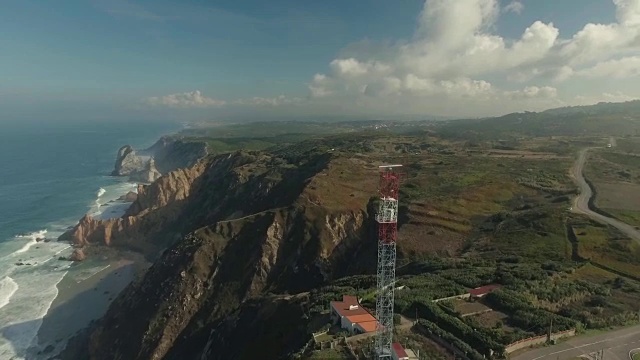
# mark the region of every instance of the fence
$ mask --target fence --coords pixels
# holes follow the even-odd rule
[[[573,329],[555,333],[553,333],[550,337],[547,335],[543,335],[520,340],[510,344],[505,347],[505,353],[510,353],[520,349],[526,348],[535,345],[543,344],[549,340],[553,341],[562,338],[575,336],[577,330]]]
[[[343,336],[342,341],[347,348],[347,350],[350,356],[354,359],[358,359],[358,357],[355,352],[353,348],[349,342],[348,342],[346,337],[344,337]]]
[[[456,295],[448,297],[437,299],[433,300],[434,304],[435,303],[442,301],[452,300],[459,299],[466,299],[470,298],[470,293],[466,293],[464,294]]]

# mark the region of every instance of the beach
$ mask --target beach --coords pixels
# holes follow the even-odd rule
[[[120,217],[131,203],[119,199],[124,195],[137,189],[137,184],[127,178],[110,176],[118,149],[124,144],[130,144],[137,148],[146,148],[156,142],[159,137],[176,130],[176,124],[162,123],[128,125],[107,123],[75,124],[53,123],[49,126],[36,128],[17,124],[0,128],[0,161],[4,167],[3,175],[0,179],[0,295],[0,359],[29,360],[47,359],[63,346],[66,339],[104,313],[109,303],[131,280],[131,269],[145,259],[112,249],[92,247],[86,251],[87,260],[77,263],[65,260],[74,251],[70,243],[56,240],[86,213],[96,219]],[[46,348],[47,356],[41,354]]]
[[[7,255],[1,257],[0,270],[9,275],[0,279],[0,316],[6,323],[0,325],[0,359],[50,360],[63,350],[69,339],[105,313],[109,305],[124,288],[149,265],[142,254],[116,249],[102,245],[95,244],[86,249],[87,259],[81,262],[65,260],[73,250],[70,243],[55,240],[64,230],[60,227],[50,231],[44,230],[17,236],[15,242],[0,243],[0,247]],[[132,203],[119,198],[128,192],[136,190],[138,184],[114,179],[111,185],[100,188],[95,201],[90,205],[88,213],[97,219],[121,217]]]
[[[121,259],[108,260],[103,269],[85,279],[79,280],[69,272],[58,285],[58,294],[43,319],[37,335],[37,344],[28,351],[27,359],[48,359],[59,353],[65,346],[68,340],[90,324],[94,320],[99,319],[106,311],[109,305],[122,290],[138,276],[140,276],[146,262],[140,254],[120,252]]]

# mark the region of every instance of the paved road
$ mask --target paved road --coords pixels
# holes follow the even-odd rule
[[[572,169],[572,176],[575,178],[579,185],[581,190],[579,195],[574,200],[572,211],[578,213],[584,214],[596,221],[616,227],[620,231],[636,241],[640,242],[640,231],[635,229],[634,227],[615,219],[604,216],[589,209],[588,202],[592,195],[592,190],[585,180],[583,174],[583,169],[586,161],[589,148],[587,148],[580,151],[578,158]]]
[[[563,360],[570,359],[584,355],[588,355],[597,351],[604,350],[604,360],[629,360],[629,352],[634,349],[640,348],[640,325],[632,327],[626,328],[603,334],[575,338],[568,340],[556,345],[535,349],[514,357],[510,360],[538,360],[542,359],[557,360]]]

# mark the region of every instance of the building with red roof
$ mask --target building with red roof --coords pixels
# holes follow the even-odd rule
[[[493,291],[500,288],[501,286],[497,284],[492,284],[488,285],[479,287],[469,290],[469,293],[472,298],[480,298]]]
[[[361,306],[356,296],[343,295],[343,301],[330,301],[331,311],[331,317],[334,323],[339,323],[342,329],[347,330],[350,334],[361,333],[375,332],[378,323],[374,316],[369,313],[366,309]]]

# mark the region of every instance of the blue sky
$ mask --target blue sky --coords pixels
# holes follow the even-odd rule
[[[400,45],[413,41],[425,2],[414,0],[392,1],[385,0],[267,1],[203,1],[67,0],[56,3],[42,0],[2,0],[0,15],[0,104],[19,114],[21,110],[69,113],[92,104],[121,117],[125,108],[138,115],[146,110],[141,103],[145,98],[199,91],[208,98],[225,100],[228,104],[239,99],[270,98],[281,96],[306,100],[310,95],[309,85],[315,74],[324,74],[348,88],[331,70],[331,61],[348,56],[362,62],[388,59]],[[484,31],[509,40],[520,38],[524,30],[536,21],[551,22],[560,32],[560,38],[569,39],[588,23],[608,24],[616,21],[614,2],[599,0],[580,0],[580,7],[575,1],[523,0],[521,12],[503,11]],[[339,113],[339,109],[360,106],[362,99],[339,96],[343,102],[323,100],[309,104],[308,108],[321,113],[325,109]],[[464,77],[473,80],[497,82],[492,70],[474,77],[449,73],[452,78]],[[218,106],[206,109],[199,105],[198,116],[227,112]],[[464,0],[472,13],[479,3],[497,0]],[[188,116],[195,109],[183,109],[180,116]],[[288,106],[280,106],[283,113],[295,111]],[[500,1],[498,5],[504,8],[512,1]],[[515,91],[516,87],[502,86],[506,90]],[[439,74],[432,79],[445,80]],[[418,112],[430,112],[425,107]]]

